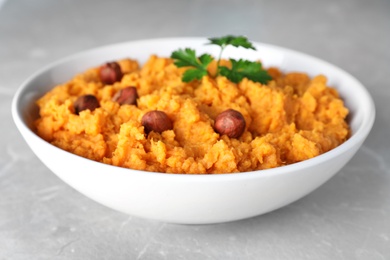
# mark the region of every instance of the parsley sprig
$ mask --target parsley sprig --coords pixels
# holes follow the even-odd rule
[[[265,85],[271,78],[267,71],[262,68],[262,64],[259,62],[255,62],[241,59],[237,60],[233,59],[229,59],[231,63],[231,68],[220,65],[222,54],[226,47],[230,45],[236,47],[242,47],[248,49],[256,50],[252,44],[245,36],[233,36],[230,35],[218,38],[209,38],[209,44],[221,46],[221,50],[217,62],[217,76],[220,75],[224,76],[234,83],[238,83],[245,77],[255,82],[259,82]],[[171,58],[174,59],[174,64],[178,67],[191,67],[185,71],[182,77],[182,82],[190,82],[196,79],[200,80],[204,76],[208,75],[207,66],[214,60],[212,56],[208,54],[204,54],[198,57],[197,58],[195,50],[188,48],[180,49],[172,53]]]
[[[207,67],[213,59],[210,55],[204,54],[197,58],[194,50],[187,48],[186,49],[173,52],[171,58],[175,60],[174,64],[178,67],[193,67],[193,69],[188,69],[183,75],[182,81],[189,82],[195,79],[201,80],[200,79],[208,74]]]

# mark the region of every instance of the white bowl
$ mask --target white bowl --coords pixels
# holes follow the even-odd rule
[[[350,112],[349,121],[352,132],[351,138],[338,147],[315,158],[287,166],[262,171],[215,175],[193,175],[146,172],[112,166],[86,159],[62,150],[44,141],[31,128],[31,123],[37,116],[36,100],[55,85],[67,81],[75,74],[108,61],[129,57],[137,59],[143,64],[152,53],[162,56],[170,56],[171,52],[179,48],[190,47],[196,49],[197,53],[207,52],[216,55],[219,48],[204,44],[208,39],[200,38],[168,38],[121,43],[83,52],[64,59],[48,66],[28,78],[20,87],[14,97],[12,105],[13,118],[20,132],[31,148],[44,164],[65,182],[86,196],[113,209],[136,216],[174,223],[194,224],[227,222],[247,218],[275,210],[301,198],[320,186],[339,171],[357,151],[371,130],[375,116],[375,109],[373,101],[366,89],[353,77],[337,67],[318,59],[295,51],[256,42],[257,52],[240,48],[231,48],[224,53],[230,58],[261,59],[265,67],[276,66],[285,71],[302,71],[310,75],[325,74],[328,78],[328,83],[337,88]]]

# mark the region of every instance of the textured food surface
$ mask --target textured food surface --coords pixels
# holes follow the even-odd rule
[[[204,76],[202,80],[186,83],[182,82],[181,78],[185,68],[177,68],[171,59],[152,55],[142,67],[135,60],[125,59],[117,61],[123,73],[121,80],[111,84],[104,84],[99,77],[99,67],[92,68],[76,76],[69,81],[54,88],[37,101],[40,111],[40,117],[35,123],[37,134],[52,144],[75,154],[94,160],[117,166],[149,171],[176,173],[226,173],[250,171],[277,167],[309,159],[335,148],[347,139],[350,131],[345,119],[349,112],[335,88],[327,86],[326,76],[320,75],[311,78],[306,74],[297,72],[285,73],[276,68],[269,68],[268,72],[274,78],[265,85],[245,79],[236,85],[223,77]],[[214,121],[218,114],[228,109],[233,109],[240,112],[245,119],[246,129],[239,138],[231,138],[217,133],[214,128]],[[141,122],[143,115],[152,110],[164,111],[172,122],[173,129],[160,133],[153,131],[146,133]],[[121,105],[112,99],[117,92],[129,86],[136,87],[139,96],[135,105]],[[91,111],[87,109],[82,111],[77,115],[74,110],[74,103],[78,97],[87,94],[96,96],[101,106]],[[216,63],[209,65],[209,75],[215,75]]]

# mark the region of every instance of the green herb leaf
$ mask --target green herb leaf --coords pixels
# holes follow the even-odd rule
[[[218,38],[209,38],[210,42],[209,44],[212,44],[220,46],[223,50],[226,46],[231,45],[237,47],[242,47],[244,48],[256,50],[254,46],[253,46],[251,42],[249,42],[247,38],[243,36],[235,36],[230,35],[226,36]]]
[[[201,80],[202,78],[202,77],[207,75],[207,72],[205,71],[200,70],[196,69],[189,69],[185,71],[182,77],[182,81],[185,82],[190,82],[196,79]]]
[[[185,82],[189,82],[195,79],[200,79],[208,74],[207,67],[213,59],[211,55],[207,54],[203,54],[197,59],[195,50],[187,48],[185,49],[180,49],[172,53],[171,58],[174,59],[174,64],[178,67],[193,67],[192,69],[188,69],[183,75],[182,80]]]
[[[204,66],[207,68],[208,65],[213,61],[213,57],[211,55],[207,54],[204,54],[200,56],[199,59],[199,60],[202,64]]]
[[[233,68],[230,69],[224,66],[219,66],[219,71],[221,75],[227,77],[231,82],[238,83],[245,77],[255,82],[259,82],[260,83],[265,84],[272,79],[266,70],[263,69],[261,63],[241,59],[237,61],[233,59],[230,59]]]
[[[266,70],[263,69],[261,63],[244,60],[238,60],[230,59],[232,66],[231,70],[230,68],[220,65],[221,57],[223,50],[229,45],[236,47],[241,47],[255,50],[255,48],[247,38],[243,36],[236,36],[228,35],[228,36],[217,38],[209,38],[211,44],[217,45],[221,47],[221,50],[217,62],[217,75],[215,76],[221,75],[226,77],[234,83],[238,83],[245,77],[255,82],[259,82],[265,84],[272,79]],[[212,56],[208,54],[204,54],[199,57],[196,56],[195,50],[188,48],[184,49],[180,49],[172,53],[171,58],[174,59],[174,64],[178,67],[191,67],[185,71],[182,77],[182,82],[190,82],[196,79],[200,80],[204,76],[208,75],[207,67],[213,60]]]

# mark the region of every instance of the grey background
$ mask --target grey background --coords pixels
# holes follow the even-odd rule
[[[390,1],[383,0],[277,1],[200,0],[194,1],[164,0],[131,1],[21,0],[0,1],[0,248],[0,259],[390,259],[390,131],[390,84],[388,79],[390,72]],[[330,181],[306,197],[288,206],[268,214],[245,220],[215,225],[174,225],[132,217],[103,207],[80,194],[62,182],[44,166],[30,150],[14,126],[10,111],[12,97],[23,80],[43,66],[65,56],[97,46],[138,39],[177,36],[221,36],[228,34],[246,35],[252,40],[278,45],[311,54],[334,64],[351,73],[365,85],[376,101],[377,117],[371,134],[354,158]]]

